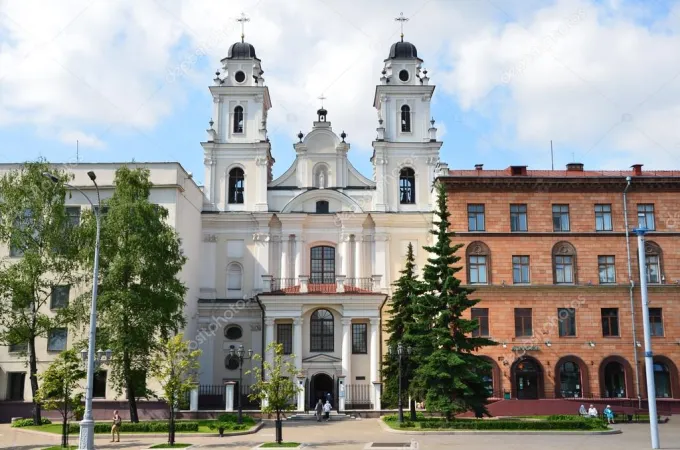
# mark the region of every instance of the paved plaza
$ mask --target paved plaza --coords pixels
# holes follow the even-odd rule
[[[624,432],[616,435],[598,436],[570,436],[560,435],[550,436],[504,435],[500,436],[478,435],[406,435],[387,432],[382,429],[375,419],[326,423],[306,422],[284,423],[284,440],[301,442],[314,449],[353,450],[364,449],[368,442],[393,443],[417,441],[419,449],[433,450],[456,449],[474,450],[503,448],[503,450],[538,450],[553,449],[557,450],[596,449],[637,450],[650,448],[649,437],[649,426],[645,424],[633,424],[615,425]],[[201,449],[250,449],[260,443],[274,440],[273,426],[269,423],[256,434],[236,437],[179,437],[178,441],[199,444]],[[60,436],[48,436],[18,431],[4,424],[0,428],[0,449],[32,450],[59,444]],[[120,443],[109,443],[108,436],[96,439],[97,448],[133,450],[147,448],[152,444],[164,442],[164,438],[132,437],[123,436]],[[680,424],[671,422],[659,426],[663,449],[680,449]],[[72,437],[73,444],[77,437]]]

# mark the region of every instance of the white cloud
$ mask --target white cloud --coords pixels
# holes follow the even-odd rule
[[[88,148],[101,148],[105,147],[105,143],[99,139],[96,135],[92,134],[87,134],[81,131],[73,130],[68,130],[66,131],[62,131],[58,136],[60,141],[66,144],[79,145],[77,146]]]

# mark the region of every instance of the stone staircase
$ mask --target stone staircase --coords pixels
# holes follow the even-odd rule
[[[313,412],[305,413],[300,412],[290,416],[289,415],[287,420],[302,421],[316,421],[316,417]],[[338,413],[337,411],[330,411],[330,421],[339,421],[354,420],[355,417],[342,413]]]

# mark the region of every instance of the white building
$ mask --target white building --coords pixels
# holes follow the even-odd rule
[[[380,368],[384,342],[383,321],[392,283],[399,277],[408,243],[413,243],[418,268],[424,265],[427,257],[420,248],[429,241],[432,224],[432,182],[437,174],[449,172],[439,160],[440,146],[430,111],[433,90],[414,45],[402,40],[391,47],[375,92],[374,103],[377,113],[377,139],[373,144],[373,174],[365,177],[349,163],[347,135],[334,133],[327,111],[322,107],[307,134],[300,134],[294,163],[277,179],[272,179],[273,160],[267,134],[267,114],[272,105],[269,89],[264,83],[262,65],[252,45],[240,41],[230,47],[221,72],[210,87],[213,98],[212,120],[203,147],[206,182],[202,192],[177,163],[140,164],[151,169],[155,201],[172,210],[170,219],[179,231],[189,260],[181,276],[189,288],[187,299],[187,337],[202,349],[200,378],[202,398],[209,399],[211,390],[239,380],[239,363],[229,353],[241,346],[260,354],[271,341],[281,342],[286,353],[292,353],[304,376],[299,381],[306,391],[297,399],[300,410],[328,392],[347,407],[380,407]],[[0,383],[9,383],[11,374],[27,370],[12,353],[0,347]],[[104,192],[110,190],[115,164],[93,167],[101,178]],[[89,188],[82,165],[74,169],[78,186]],[[54,356],[45,349],[40,361],[47,364]],[[74,196],[74,204],[85,205],[85,200]],[[30,398],[30,388],[26,381],[25,398]],[[244,377],[244,386],[253,381],[250,375]],[[248,370],[254,362],[246,361],[243,370]],[[113,399],[116,393],[107,392],[105,397]]]

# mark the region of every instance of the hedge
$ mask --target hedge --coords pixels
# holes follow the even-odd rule
[[[234,423],[238,423],[238,416],[235,414],[222,414],[217,417],[217,422]],[[255,420],[251,417],[246,415],[242,415],[242,423],[251,425],[255,424]]]
[[[148,421],[138,423],[124,422],[121,424],[120,431],[132,433],[151,432],[165,433],[169,432],[169,423],[166,421]],[[200,423],[192,421],[179,421],[175,423],[175,432],[198,432]],[[101,423],[95,423],[95,433],[110,433],[112,424],[110,423]],[[69,423],[69,433],[79,433],[79,423]]]
[[[431,420],[412,422],[406,422],[399,424],[399,428],[409,428],[453,430],[527,430],[531,431],[556,430],[604,430],[608,428],[600,421],[589,421],[585,420],[577,421],[568,420],[558,421],[518,421],[496,420],[483,420],[463,419],[448,422],[441,420]]]
[[[19,419],[15,421],[11,424],[11,428],[12,427],[20,428],[30,426],[34,426],[34,420],[31,418],[25,418],[23,419]],[[52,423],[49,419],[45,418],[41,418],[41,424],[44,425],[48,425]]]

